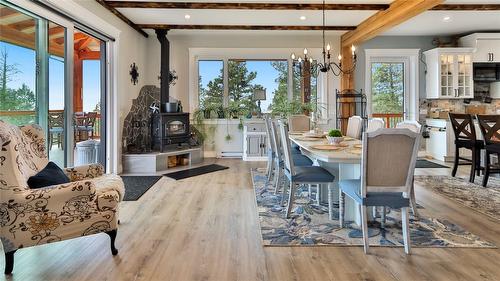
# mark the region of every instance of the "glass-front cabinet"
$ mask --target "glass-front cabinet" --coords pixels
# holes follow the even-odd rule
[[[472,49],[468,48],[437,48],[424,53],[427,65],[426,82],[426,94],[427,98],[460,99],[469,99],[473,98],[472,55]]]

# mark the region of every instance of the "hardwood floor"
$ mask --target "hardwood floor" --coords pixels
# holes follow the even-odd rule
[[[251,167],[264,166],[263,162],[255,163],[223,159],[216,162],[231,169],[179,181],[163,178],[138,201],[123,202],[121,206],[121,224],[117,238],[118,256],[112,257],[109,248],[109,236],[103,234],[47,245],[18,250],[14,272],[6,280],[231,280],[500,280],[500,249],[470,249],[414,248],[412,255],[406,256],[402,248],[371,247],[371,255],[364,255],[362,247],[265,247],[261,245],[260,231],[249,171]],[[483,238],[500,245],[500,223],[496,221],[423,188],[416,187],[417,200],[433,216],[447,218]],[[416,174],[450,174],[450,169],[418,169]],[[467,167],[461,167],[460,173],[468,174]],[[1,254],[0,265],[5,263]]]

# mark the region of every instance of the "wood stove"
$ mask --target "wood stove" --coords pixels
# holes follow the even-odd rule
[[[165,145],[178,144],[187,143],[191,136],[189,121],[189,113],[160,113],[155,124],[155,121],[153,124],[153,128],[155,128],[152,133],[153,137],[153,149],[162,151]]]
[[[189,120],[189,113],[177,112],[166,112],[168,107],[169,106],[163,106],[170,102],[169,92],[170,76],[169,64],[170,46],[169,41],[166,37],[168,30],[160,29],[154,30],[160,43],[161,58],[160,83],[160,112],[156,119],[158,123],[154,124],[152,132],[153,136],[153,146],[155,150],[159,148],[162,153],[165,145],[176,144],[180,144],[188,142],[191,136]]]

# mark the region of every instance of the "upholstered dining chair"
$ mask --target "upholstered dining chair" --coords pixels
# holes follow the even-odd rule
[[[359,116],[352,116],[348,118],[348,123],[346,132],[346,136],[351,137],[355,139],[360,139],[363,125],[363,119]]]
[[[455,177],[459,165],[471,165],[469,181],[473,183],[475,179],[475,174],[480,175],[481,166],[480,159],[481,150],[484,149],[484,144],[483,140],[478,140],[472,115],[468,114],[449,113],[449,117],[455,137],[455,156],[454,165],[452,171],[452,176]],[[472,153],[472,159],[465,158],[460,156],[460,148],[470,149]]]
[[[305,132],[310,130],[310,117],[305,115],[292,115],[288,118],[289,130],[292,132]]]
[[[408,209],[410,205],[410,194],[420,139],[420,134],[414,132],[407,129],[382,129],[372,132],[364,132],[362,141],[361,179],[357,180],[340,180],[339,185],[339,223],[342,228],[344,222],[345,194],[353,199],[358,205],[360,210],[364,249],[365,253],[369,251],[367,217],[367,206],[385,206],[393,208],[401,208],[405,253],[410,254],[410,241]]]
[[[328,186],[328,193],[329,217],[333,218],[333,190],[333,182],[335,178],[332,174],[325,169],[317,166],[297,167],[294,164],[291,152],[291,149],[288,131],[288,125],[284,122],[280,120],[279,123],[279,129],[281,137],[281,143],[283,148],[284,168],[284,173],[289,183],[289,194],[285,217],[289,218],[292,210],[295,193],[297,186],[301,184],[316,184],[319,186],[325,184]]]
[[[500,170],[497,165],[496,167],[492,169],[490,160],[491,154],[496,154],[500,161],[500,115],[477,115],[478,120],[480,129],[484,140],[485,156],[485,169],[482,184],[486,188],[490,173],[500,173]]]
[[[0,199],[0,239],[3,245],[6,260],[5,273],[11,274],[14,264],[14,253],[19,249],[100,233],[107,233],[111,239],[111,252],[115,256],[118,252],[114,244],[118,226],[118,204],[123,199],[124,191],[123,182],[119,176],[103,174],[103,167],[99,164],[95,164],[63,169],[71,182],[64,184],[56,185],[34,189],[29,189],[27,180],[48,165],[44,135],[39,125],[30,125],[19,127],[12,125],[0,120]]]
[[[406,120],[396,124],[396,128],[400,128],[401,129],[405,128],[419,134],[422,134],[422,125],[416,121],[410,120]],[[419,217],[418,213],[416,201],[415,188],[414,183],[414,179],[412,179],[412,184],[410,196],[410,201],[412,213],[413,213],[415,217]],[[385,217],[385,209],[384,211],[384,219]]]
[[[375,131],[377,130],[385,127],[385,123],[383,119],[379,118],[372,118],[368,120],[368,123],[366,131],[369,132]]]
[[[284,165],[283,148],[281,144],[280,133],[277,124],[278,121],[272,119],[270,123],[271,131],[271,139],[273,142],[276,149],[276,155],[274,163],[274,172],[276,176],[274,180],[275,189],[275,193],[279,193],[279,188],[282,184],[283,177]],[[312,160],[306,156],[301,154],[295,153],[291,153],[291,155],[294,165],[298,167],[312,166],[313,164]],[[283,189],[282,205],[285,192]]]

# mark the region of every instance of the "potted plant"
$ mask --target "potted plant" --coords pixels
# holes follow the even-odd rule
[[[327,139],[329,144],[338,144],[342,142],[344,138],[343,137],[341,131],[337,129],[333,129],[329,131],[327,135]]]

